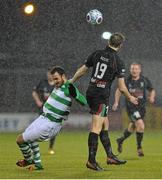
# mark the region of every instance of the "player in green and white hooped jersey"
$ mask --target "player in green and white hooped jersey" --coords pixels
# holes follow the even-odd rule
[[[56,66],[51,69],[51,71],[52,77],[54,81],[55,87],[51,94],[44,105],[43,110],[43,114],[38,117],[33,123],[29,125],[25,131],[21,134],[19,134],[16,141],[24,157],[24,159],[18,161],[16,164],[21,167],[26,167],[27,165],[29,170],[39,170],[43,169],[41,162],[39,147],[39,146],[38,142],[48,140],[52,137],[57,135],[62,127],[62,121],[66,119],[70,111],[71,101],[72,97],[82,105],[86,105],[87,103],[86,99],[73,84],[68,81],[67,79],[63,68]]]

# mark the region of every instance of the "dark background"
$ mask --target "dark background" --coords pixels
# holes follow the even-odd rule
[[[60,65],[65,68],[69,77],[70,78],[76,70],[84,61],[90,53],[97,49],[103,49],[106,45],[107,41],[102,39],[101,35],[104,31],[117,32],[121,32],[127,37],[123,48],[120,53],[120,56],[125,62],[127,70],[131,62],[136,61],[143,63],[143,72],[152,82],[157,92],[157,97],[156,104],[161,106],[162,94],[162,74],[161,76],[162,65],[162,0],[40,0],[30,1],[34,3],[36,7],[36,13],[32,16],[26,16],[23,12],[23,4],[29,1],[19,0],[0,0],[0,88],[0,112],[32,112],[36,110],[31,94],[33,86],[39,82],[39,80],[46,77],[46,69],[52,65]],[[86,13],[92,9],[99,9],[103,14],[103,24],[96,26],[88,24],[85,19]],[[89,79],[85,76],[78,84],[81,90],[85,91]],[[74,111],[79,108],[73,106]]]

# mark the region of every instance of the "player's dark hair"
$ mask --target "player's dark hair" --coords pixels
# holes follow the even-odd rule
[[[65,72],[64,68],[63,68],[59,66],[55,66],[51,68],[50,73],[53,74],[57,72],[60,76],[61,75],[65,74]]]
[[[125,38],[123,34],[119,33],[115,33],[113,34],[112,34],[109,40],[109,45],[116,48],[120,47],[120,45],[124,42]]]
[[[133,62],[133,64],[132,62],[130,66],[134,65],[138,65],[141,69],[142,68],[142,64],[138,62]]]

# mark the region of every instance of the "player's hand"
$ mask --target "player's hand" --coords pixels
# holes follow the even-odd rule
[[[149,97],[148,100],[151,104],[154,104],[155,100],[155,98],[151,97]]]
[[[138,98],[134,97],[135,96],[130,96],[129,101],[135,105],[138,105]]]
[[[118,103],[114,103],[112,107],[112,110],[115,111],[118,109]]]
[[[43,104],[41,101],[37,101],[36,103],[38,107],[38,108],[42,108]]]

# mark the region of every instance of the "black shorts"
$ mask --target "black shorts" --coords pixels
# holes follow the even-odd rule
[[[131,109],[133,110],[128,110],[127,108],[127,111],[128,115],[131,121],[133,121],[133,122],[138,120],[141,119],[143,120],[145,116],[146,111],[145,108],[140,108],[142,109],[133,109],[135,110]]]
[[[87,101],[90,108],[90,113],[93,114],[98,115],[102,117],[107,117],[108,113],[108,101],[106,104],[105,100],[103,101],[98,98],[87,96],[86,99],[87,97]]]

